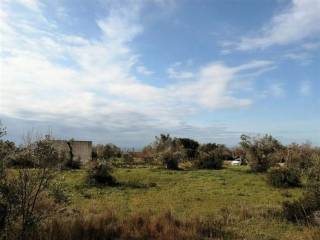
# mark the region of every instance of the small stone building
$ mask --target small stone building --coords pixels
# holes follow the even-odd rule
[[[63,153],[68,155],[69,156],[70,156],[72,152],[73,160],[80,160],[80,161],[83,165],[92,159],[92,143],[91,141],[87,141],[67,140],[52,140],[53,144],[53,147],[60,153],[64,152]]]

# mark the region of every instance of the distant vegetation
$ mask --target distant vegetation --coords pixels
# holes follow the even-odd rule
[[[251,137],[242,134],[238,147],[230,148],[222,144],[210,143],[201,144],[190,138],[174,138],[167,134],[162,134],[140,152],[124,151],[112,144],[94,145],[92,152],[92,162],[83,165],[73,162],[73,158],[56,150],[52,144],[50,135],[35,140],[28,136],[22,146],[17,146],[12,142],[0,139],[0,239],[166,239],[320,239],[320,231],[318,226],[320,211],[320,149],[309,144],[294,144],[285,145],[270,135]],[[241,158],[243,164],[249,166],[229,166],[232,160]],[[0,126],[0,138],[6,135],[6,129]]]

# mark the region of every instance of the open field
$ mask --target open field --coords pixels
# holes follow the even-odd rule
[[[189,219],[195,217],[204,218],[215,214],[227,220],[230,230],[235,231],[243,239],[305,239],[298,236],[305,231],[311,231],[305,226],[289,223],[282,219],[280,213],[281,203],[286,200],[294,199],[302,195],[302,190],[298,188],[290,189],[276,189],[267,184],[265,174],[250,174],[247,167],[230,167],[220,170],[195,170],[173,171],[155,168],[115,169],[113,174],[121,184],[115,187],[96,187],[88,186],[85,181],[85,170],[65,171],[59,174],[56,178],[63,179],[63,185],[71,201],[68,207],[79,210],[87,215],[99,213],[110,210],[122,217],[133,214],[146,212],[156,215],[169,211],[181,219]]]

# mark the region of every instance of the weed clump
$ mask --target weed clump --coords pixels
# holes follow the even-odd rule
[[[49,192],[48,190],[49,196],[51,196],[53,198],[55,203],[60,204],[67,204],[70,202],[70,198],[66,190],[62,184],[58,181],[54,182],[53,182],[49,188]]]
[[[116,185],[116,183],[117,183],[115,179],[112,175],[112,169],[110,165],[105,161],[101,161],[101,162],[93,162],[87,171],[87,177],[89,184],[96,185]]]
[[[199,156],[196,162],[195,163],[196,167],[200,168],[201,169],[221,169],[223,166],[223,161],[214,151],[206,152],[203,151],[199,153]]]
[[[178,166],[181,158],[181,154],[178,152],[166,151],[159,154],[159,158],[161,162],[165,165],[167,169],[176,170],[180,169],[179,168]]]
[[[283,213],[286,219],[290,221],[297,222],[312,222],[314,217],[314,213],[320,210],[320,183],[315,183],[317,184],[310,185],[307,187],[305,195],[301,198],[292,202],[287,201],[283,203]]]
[[[268,180],[271,185],[277,187],[285,187],[283,188],[290,187],[297,187],[301,185],[300,175],[298,170],[293,168],[283,167],[272,167],[268,172]]]
[[[55,218],[48,222],[34,234],[33,240],[44,239],[63,239],[67,240],[76,239],[82,240],[105,239],[151,239],[160,240],[165,239],[169,240],[180,239],[220,239],[228,237],[232,235],[226,229],[225,223],[220,219],[214,216],[204,219],[200,219],[196,218],[187,220],[181,220],[168,211],[163,214],[156,216],[146,213],[139,213],[127,216],[126,219],[122,219],[113,212],[109,211],[101,214],[86,216],[80,216],[75,219],[70,217],[62,219]]]

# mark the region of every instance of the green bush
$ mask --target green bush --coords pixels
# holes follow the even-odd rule
[[[94,145],[92,150],[93,154],[93,159],[107,160],[111,158],[117,158],[121,157],[122,152],[120,148],[115,145],[110,143],[105,145],[99,144],[95,146]]]
[[[66,204],[70,202],[70,197],[68,195],[66,190],[61,183],[62,182],[56,182],[52,183],[49,189],[49,196],[53,197],[53,198],[56,204],[57,203],[61,204]]]
[[[311,222],[313,218],[313,213],[320,210],[320,183],[316,183],[318,184],[309,185],[306,190],[306,192],[303,197],[299,199],[292,202],[288,202],[288,201],[283,203],[283,213],[286,219],[290,221],[297,222]]]
[[[307,222],[305,221],[311,222],[313,219],[313,213],[320,210],[320,162],[319,156],[315,155],[313,158],[313,162],[312,167],[308,170],[307,179],[307,185],[305,193],[301,198],[293,202],[287,202],[283,203],[283,212],[286,218],[291,221],[300,222]]]
[[[105,161],[101,162],[98,162],[92,163],[87,172],[87,176],[88,178],[89,184],[100,185],[114,185],[116,184],[116,180],[115,179],[112,175],[112,169],[110,165],[106,162]]]
[[[242,135],[241,138],[240,145],[245,152],[245,157],[248,161],[252,172],[266,172],[274,163],[279,162],[279,151],[284,148],[279,141],[270,135],[266,135],[261,137],[250,137],[246,135]]]
[[[300,175],[298,170],[293,168],[283,167],[272,167],[268,172],[268,180],[270,184],[276,187],[296,187],[301,185]]]
[[[167,169],[176,170],[180,169],[179,168],[178,166],[181,158],[181,154],[178,152],[165,151],[165,152],[160,153],[159,158],[161,162],[165,165]]]
[[[200,152],[197,160],[195,163],[196,167],[203,169],[221,169],[223,166],[223,162],[222,158],[219,157],[219,154],[216,154],[216,152],[212,151],[208,152]]]
[[[307,178],[309,183],[313,184],[319,182],[320,182],[320,154],[313,154],[311,158],[312,162],[312,166],[306,171]]]
[[[0,160],[4,163],[10,163],[17,149],[14,142],[0,140]]]
[[[302,173],[307,172],[309,168],[311,168],[314,161],[314,157],[319,156],[319,149],[313,147],[309,144],[308,143],[299,145],[294,143],[289,145],[288,144],[286,151],[286,162],[287,162],[289,166],[294,166],[298,168]]]
[[[33,152],[26,149],[19,149],[14,155],[8,162],[8,166],[10,167],[14,167],[23,168],[21,167],[30,168],[37,167],[37,165],[34,159],[35,158]]]

